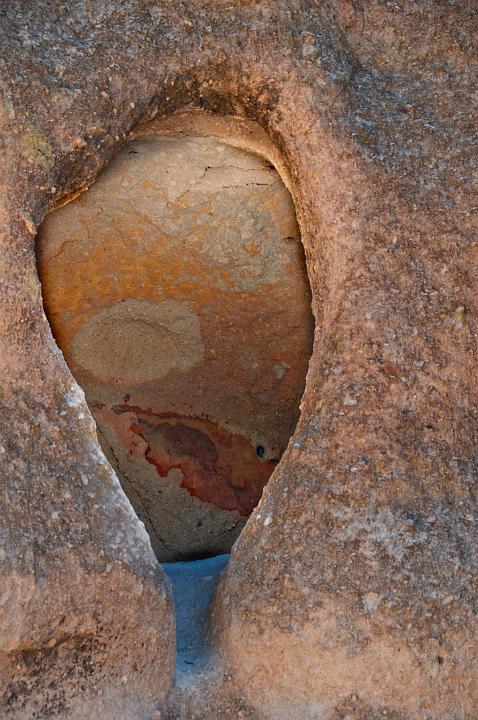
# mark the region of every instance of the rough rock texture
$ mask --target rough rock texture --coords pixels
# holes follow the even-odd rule
[[[478,708],[477,547],[477,402],[476,359],[478,253],[472,189],[474,123],[471,105],[476,75],[472,43],[477,18],[472,3],[430,0],[294,2],[155,2],[90,0],[70,6],[53,0],[45,3],[2,3],[2,129],[0,295],[0,359],[2,371],[2,516],[4,537],[2,567],[2,678],[23,679],[22,708],[16,699],[9,717],[34,717],[34,697],[48,698],[50,679],[78,702],[94,687],[106,687],[120,666],[118,652],[134,675],[134,690],[143,695],[144,667],[153,668],[158,698],[171,676],[168,605],[154,585],[160,581],[144,538],[97,453],[86,408],[67,405],[73,381],[55,347],[42,308],[33,247],[36,229],[47,209],[91,182],[131,130],[152,116],[191,108],[258,121],[278,149],[272,160],[283,176],[288,171],[307,260],[317,322],[315,343],[298,428],[258,507],[239,538],[216,598],[213,618],[218,674],[225,666],[232,697],[241,697],[260,718],[439,720],[475,720]],[[78,649],[77,669],[90,654],[81,641],[88,627],[110,650],[111,667],[93,664],[87,685],[75,674],[62,679],[64,664],[45,648],[63,613],[70,617],[69,637]],[[232,717],[222,693],[203,717]],[[38,666],[19,663],[16,652],[42,647]],[[180,711],[185,719],[201,716],[193,701]],[[135,717],[128,706],[110,717]],[[125,703],[135,697],[123,684]],[[115,560],[117,571],[103,575]],[[137,583],[136,601],[128,584]],[[134,646],[145,633],[145,647]]]
[[[47,216],[37,237],[37,257],[45,309],[56,339],[75,378],[86,392],[86,399],[99,428],[99,440],[136,511],[145,524],[160,562],[229,551],[257,502],[296,425],[312,345],[313,321],[305,263],[291,197],[274,169],[265,160],[231,144],[238,141],[190,134],[196,117],[185,116],[183,130],[152,124],[119,152],[89,191]]]

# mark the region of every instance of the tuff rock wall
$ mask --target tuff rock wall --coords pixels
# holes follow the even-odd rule
[[[7,2],[2,5],[2,130],[0,296],[2,539],[1,668],[3,714],[9,717],[153,717],[171,689],[173,661],[173,627],[169,591],[144,532],[98,448],[92,418],[54,342],[43,309],[34,251],[35,234],[45,212],[91,183],[135,127],[154,117],[197,108],[211,114],[257,121],[276,149],[271,161],[290,182],[306,256],[316,318],[316,335],[299,425],[258,506],[238,540],[216,597],[212,622],[216,676],[225,680],[212,701],[206,680],[197,693],[175,695],[176,716],[285,718],[473,720],[477,715],[476,346],[476,249],[471,177],[474,159],[472,98],[476,73],[472,44],[476,15],[470,2],[266,2],[83,2],[71,7],[54,0],[45,3]]]

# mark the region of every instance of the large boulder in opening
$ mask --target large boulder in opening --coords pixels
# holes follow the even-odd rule
[[[305,263],[291,196],[270,163],[220,138],[182,132],[165,134],[151,125],[117,155],[88,191],[45,218],[37,240],[37,256],[45,308],[57,341],[72,372],[86,392],[86,399],[98,426],[100,443],[150,536],[158,559],[168,561],[229,551],[283,453],[297,422],[312,342],[313,322]]]

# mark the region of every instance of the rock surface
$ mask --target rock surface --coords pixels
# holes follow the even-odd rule
[[[56,339],[75,378],[85,390],[87,402],[98,425],[100,441],[139,517],[143,520],[160,562],[228,552],[257,502],[270,475],[280,459],[296,424],[312,345],[313,323],[306,269],[291,197],[276,171],[265,160],[217,138],[191,134],[191,130],[161,135],[152,124],[140,136],[126,145],[88,191],[50,215],[43,222],[37,238],[37,256],[45,309]]]
[[[210,699],[207,682],[175,702],[184,719],[248,717],[341,720],[475,720],[478,711],[477,544],[477,251],[473,185],[475,126],[472,101],[477,76],[473,43],[477,16],[472,3],[442,0],[352,1],[165,2],[98,0],[69,7],[61,2],[21,3],[2,3],[1,205],[0,302],[1,429],[2,609],[0,637],[4,714],[10,718],[81,717],[111,691],[122,709],[107,705],[97,715],[114,718],[152,717],[152,693],[162,702],[169,688],[174,661],[170,643],[172,615],[162,578],[140,526],[99,455],[86,405],[71,401],[73,380],[53,341],[43,311],[34,255],[34,235],[46,211],[90,184],[133,129],[150,118],[193,108],[220,115],[258,123],[276,150],[265,155],[289,181],[306,254],[317,328],[299,425],[261,501],[240,535],[216,595],[212,626],[216,656],[210,687],[230,688]],[[67,637],[68,667],[47,643]],[[66,693],[66,701],[53,707],[54,688]],[[86,636],[102,644],[106,651],[83,644]],[[67,615],[66,637],[59,621]]]

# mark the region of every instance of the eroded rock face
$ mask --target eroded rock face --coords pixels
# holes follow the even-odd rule
[[[160,561],[228,551],[257,502],[295,427],[311,349],[313,325],[306,269],[291,197],[270,163],[221,139],[196,135],[160,135],[152,128],[124,147],[89,191],[47,217],[40,230],[37,243],[38,264],[46,312],[58,343],[73,373],[86,392],[86,398],[98,426],[100,442],[146,528]]]
[[[302,720],[476,720],[478,704],[477,360],[478,312],[476,282],[478,263],[474,186],[475,114],[470,103],[476,88],[474,38],[477,13],[470,2],[383,0],[146,2],[141,0],[29,3],[7,0],[0,9],[2,40],[0,206],[1,531],[0,584],[1,714],[9,718],[150,718],[165,701],[173,680],[172,615],[167,587],[139,522],[100,452],[86,404],[75,399],[75,383],[54,342],[44,313],[35,262],[34,239],[45,212],[90,185],[141,122],[192,109],[242,127],[245,145],[260,136],[265,155],[288,176],[307,258],[317,330],[298,426],[259,503],[237,541],[214,603],[212,673],[193,686],[176,686],[171,718]]]

